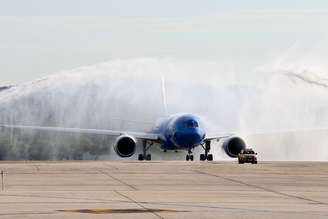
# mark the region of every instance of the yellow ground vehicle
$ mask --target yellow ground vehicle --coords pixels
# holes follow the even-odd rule
[[[245,149],[241,151],[238,155],[238,162],[239,164],[248,163],[257,164],[257,153],[255,153],[253,149],[249,148],[247,149]]]

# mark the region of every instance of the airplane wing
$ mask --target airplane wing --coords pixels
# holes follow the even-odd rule
[[[244,130],[243,132],[237,131],[231,131],[227,133],[222,133],[216,134],[211,133],[207,135],[206,136],[205,140],[215,140],[219,141],[222,139],[234,136],[236,136],[236,134],[242,134],[242,136],[264,135],[276,134],[293,133],[301,132],[318,131],[327,131],[328,129],[328,127],[311,127],[309,128],[299,128],[281,129],[271,130],[265,129],[263,132],[262,130],[260,131],[257,130],[245,132]]]
[[[224,133],[220,134],[213,134],[212,136],[212,134],[205,136],[207,137],[203,140],[206,141],[210,141],[214,140],[219,141],[222,139],[230,137],[235,135],[236,134],[227,133]]]
[[[154,141],[158,141],[160,136],[158,134],[154,133],[133,132],[118,131],[102,129],[88,129],[72,128],[54,127],[34,126],[14,125],[6,125],[0,124],[0,128],[5,129],[35,130],[40,131],[51,131],[64,133],[68,133],[89,134],[93,134],[104,135],[115,136],[126,135],[124,134],[130,135],[138,139]]]

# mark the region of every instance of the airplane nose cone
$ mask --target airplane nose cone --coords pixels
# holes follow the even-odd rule
[[[176,144],[180,146],[185,147],[195,146],[200,144],[202,140],[202,134],[196,131],[191,131],[193,132],[176,132],[174,135],[174,140]]]

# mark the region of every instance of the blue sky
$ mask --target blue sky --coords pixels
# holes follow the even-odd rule
[[[159,1],[153,0],[95,0],[91,1],[81,0],[71,0],[67,1],[59,0],[32,0],[26,1],[18,0],[0,1],[0,48],[0,84],[23,82],[48,75],[59,71],[102,62],[113,59],[120,59],[146,57],[182,59],[192,62],[196,60],[221,62],[233,65],[235,69],[248,72],[265,63],[273,62],[292,47],[304,51],[312,51],[316,48],[327,49],[326,43],[328,18],[328,1],[285,1],[280,0],[272,1],[257,0],[249,1],[174,0]]]

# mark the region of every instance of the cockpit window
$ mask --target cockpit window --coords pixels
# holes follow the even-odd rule
[[[194,121],[194,126],[195,128],[199,127],[198,122]]]
[[[199,127],[198,122],[197,122],[193,120],[190,120],[186,122],[186,128],[195,128]]]

